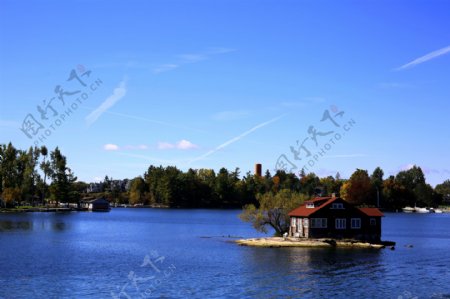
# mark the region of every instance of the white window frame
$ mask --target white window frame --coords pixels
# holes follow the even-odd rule
[[[296,217],[292,217],[291,220],[291,225],[292,227],[296,227]]]
[[[376,218],[370,218],[370,225],[372,226],[376,226],[377,224]]]
[[[327,228],[327,218],[311,218],[311,228]]]
[[[351,218],[351,229],[361,229],[361,218]],[[357,224],[359,225],[356,225]]]
[[[347,228],[346,225],[346,219],[344,218],[336,218],[335,221],[335,229],[344,230]]]
[[[315,207],[314,203],[306,203],[306,208],[315,208]]]

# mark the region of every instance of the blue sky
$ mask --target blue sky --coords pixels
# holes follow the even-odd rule
[[[69,165],[81,180],[92,181],[108,175],[114,178],[131,178],[143,174],[150,164],[175,165],[184,170],[190,168],[240,168],[242,173],[252,170],[254,163],[261,162],[264,169],[275,169],[281,155],[300,170],[303,165],[320,176],[340,174],[347,178],[357,167],[371,171],[380,165],[388,176],[416,164],[422,167],[430,184],[434,185],[450,178],[449,84],[450,56],[449,17],[450,5],[448,1],[110,1],[1,1],[0,13],[0,143],[13,142],[17,147],[26,148],[37,143],[52,148],[59,146],[68,158]],[[28,137],[21,129],[31,114],[34,126]],[[44,120],[36,107],[43,109],[50,102],[50,106]],[[85,86],[75,79],[67,81],[72,69]],[[327,110],[339,128],[328,119],[321,120]],[[316,133],[317,146],[308,130],[312,126]],[[55,90],[58,85],[63,89],[61,100]],[[300,154],[296,161],[291,147]],[[343,124],[353,123],[346,132]],[[48,130],[46,139],[38,140]]]

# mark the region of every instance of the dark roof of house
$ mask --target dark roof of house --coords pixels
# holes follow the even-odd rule
[[[288,213],[289,216],[308,217],[318,211],[332,203],[338,199],[341,199],[338,197],[318,197],[307,201],[303,204],[297,208]],[[370,217],[382,217],[384,216],[378,208],[356,208],[361,212]],[[319,206],[312,208],[307,208],[306,203],[315,203],[322,201],[326,201]]]
[[[384,217],[384,214],[377,208],[360,208],[358,209],[367,215],[371,217]]]
[[[297,208],[288,213],[289,216],[300,216],[307,217],[321,209],[331,203],[335,201],[337,198],[333,198],[329,197],[330,198],[316,198],[312,200],[307,201],[304,203],[308,203],[320,201],[328,199],[326,202],[319,206],[314,208],[308,208],[307,209],[306,204],[303,204]]]

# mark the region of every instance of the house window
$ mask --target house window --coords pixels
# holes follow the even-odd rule
[[[335,220],[335,228],[338,229],[346,229],[346,219],[339,218]]]
[[[293,217],[291,219],[291,226],[295,227],[296,225],[296,219],[297,218]]]
[[[343,203],[333,203],[331,209],[344,209],[344,207]]]
[[[304,218],[303,221],[303,225],[304,227],[308,227],[309,222],[308,219],[309,218]]]
[[[314,206],[315,208],[314,203],[307,203],[306,206],[306,208],[314,208]]]
[[[312,218],[311,221],[311,228],[327,228],[327,218]]]
[[[354,229],[360,229],[361,227],[361,218],[352,218],[351,221],[351,228]]]
[[[376,219],[374,218],[370,218],[370,224],[371,226],[375,226],[376,224]]]

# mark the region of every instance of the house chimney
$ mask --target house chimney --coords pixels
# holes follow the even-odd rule
[[[332,198],[336,198],[336,193],[332,193]]]
[[[257,163],[256,165],[255,163],[255,175],[259,176],[260,178],[262,175],[262,164]]]

